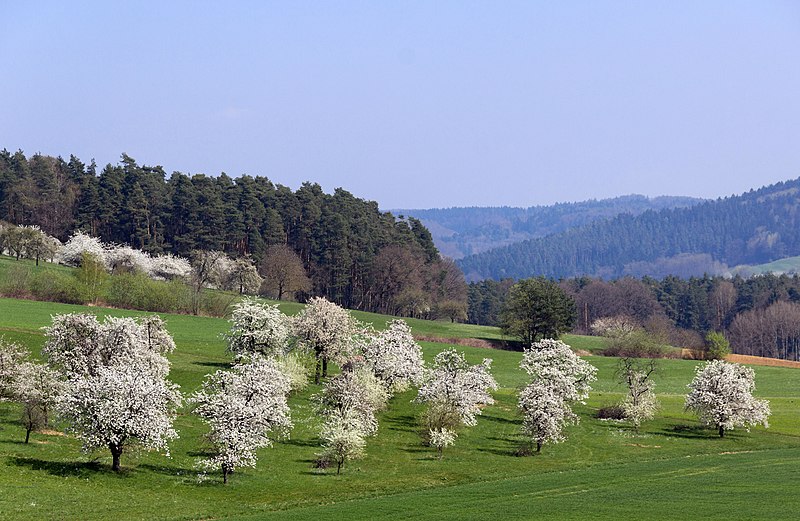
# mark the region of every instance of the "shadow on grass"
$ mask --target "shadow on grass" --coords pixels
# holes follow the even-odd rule
[[[417,419],[412,415],[403,415],[397,416],[388,417],[383,420],[384,425],[386,425],[389,430],[411,432],[415,432],[417,429]]]
[[[189,468],[178,466],[173,466],[149,464],[139,464],[136,469],[145,469],[160,474],[171,476],[179,476],[196,475],[199,471],[195,468]]]
[[[704,426],[696,425],[679,424],[672,427],[664,429],[654,432],[654,434],[664,436],[691,439],[712,439],[719,438],[717,431]],[[725,437],[738,437],[727,430]]]
[[[301,447],[319,447],[321,444],[321,440],[318,439],[314,440],[307,439],[305,440],[294,439],[290,438],[291,439],[286,439],[279,442],[282,444],[291,445]]]
[[[521,420],[511,419],[490,415],[482,414],[479,418],[484,419],[498,423],[513,424],[517,425],[521,424]]]
[[[191,363],[194,365],[208,367],[213,367],[226,369],[231,367],[231,362],[213,362],[201,361],[197,361]]]
[[[32,470],[40,471],[44,471],[52,475],[62,477],[87,477],[99,473],[106,473],[110,475],[127,475],[125,468],[119,473],[112,472],[109,466],[101,464],[97,461],[69,463],[71,462],[47,461],[34,458],[12,457],[8,461],[17,466],[26,467]]]

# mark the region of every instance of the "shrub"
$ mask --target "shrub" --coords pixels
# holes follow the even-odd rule
[[[29,281],[29,286],[30,292],[36,300],[56,302],[72,304],[84,304],[87,302],[85,295],[80,283],[71,275],[54,271],[46,270],[30,274]]]
[[[621,404],[608,404],[610,405],[605,405],[599,408],[596,414],[596,418],[603,419],[624,420],[626,417],[624,409]]]

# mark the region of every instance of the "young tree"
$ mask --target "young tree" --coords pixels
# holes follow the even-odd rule
[[[217,251],[205,251],[199,250],[192,253],[192,268],[190,276],[190,285],[192,292],[192,313],[196,315],[199,313],[201,299],[203,289],[207,287],[221,285],[228,276],[232,262],[223,252]]]
[[[706,340],[706,355],[709,360],[723,360],[730,352],[730,342],[725,338],[724,333],[712,331],[707,333],[705,340]]]
[[[23,362],[19,367],[14,381],[13,390],[14,400],[21,403],[23,407],[21,421],[26,430],[25,444],[29,442],[31,432],[48,426],[50,411],[55,405],[64,387],[63,381],[59,379],[57,373],[45,365],[31,362]]]
[[[14,397],[14,386],[20,366],[24,363],[29,353],[22,347],[15,343],[6,341],[4,337],[0,337],[0,401],[4,401]]]
[[[627,388],[627,393],[621,404],[626,418],[631,421],[637,433],[642,422],[653,418],[659,406],[658,400],[653,390],[656,384],[652,381],[652,377],[657,371],[658,367],[656,358],[644,359],[626,357],[620,359],[617,371],[618,378]]]
[[[384,407],[388,397],[386,390],[383,385],[367,368],[351,362],[344,365],[343,372],[327,381],[322,391],[313,397],[317,412],[324,420],[320,433],[323,444],[323,450],[319,457],[323,460],[336,462],[338,475],[345,462],[362,456],[366,443],[365,437],[376,434],[378,425],[375,413]]]
[[[226,290],[236,291],[240,294],[246,294],[253,295],[258,293],[261,287],[263,281],[251,259],[247,257],[235,259],[232,264],[223,285]]]
[[[526,344],[530,344],[542,338],[556,338],[561,334],[570,330],[576,319],[575,303],[558,284],[543,277],[521,280],[510,289],[501,314],[501,325],[505,333],[519,338]]]
[[[481,364],[469,365],[463,355],[454,349],[448,349],[437,354],[430,369],[426,371],[423,384],[415,401],[429,406],[423,415],[424,431],[429,437],[432,432],[439,436],[446,436],[445,430],[455,432],[461,426],[473,426],[477,424],[476,415],[480,414],[480,407],[495,403],[489,391],[497,389],[497,383],[490,374],[491,360],[485,358]],[[431,440],[425,440],[430,444]]]
[[[564,440],[563,427],[570,423],[577,423],[579,419],[573,412],[570,406],[570,402],[583,401],[588,397],[597,369],[577,356],[566,344],[558,340],[545,339],[531,345],[524,353],[520,365],[531,377],[532,381],[520,394],[518,406],[523,416],[523,435],[536,445],[538,453],[544,443],[557,443]]]
[[[688,385],[690,391],[685,402],[686,409],[695,412],[703,424],[716,427],[721,438],[725,432],[739,426],[744,426],[749,430],[750,426],[762,424],[767,428],[770,410],[768,401],[754,398],[751,393],[755,390],[754,372],[751,368],[718,360],[713,360],[700,365],[696,369],[695,379]]]
[[[327,377],[327,365],[330,360],[343,364],[349,357],[353,348],[353,338],[361,328],[357,320],[345,309],[320,297],[316,297],[309,300],[306,306],[293,320],[293,331],[299,343],[314,353],[317,360],[315,372],[315,383],[320,383],[320,377]]]
[[[197,405],[196,412],[211,428],[207,438],[212,447],[212,456],[200,463],[207,468],[222,469],[223,483],[227,483],[229,474],[239,467],[255,467],[257,459],[257,449],[271,446],[274,438],[288,434],[292,426],[289,408],[286,397],[291,388],[290,381],[275,361],[255,355],[249,362],[236,365],[229,371],[220,370],[206,378],[200,390],[191,397],[190,401]]]
[[[234,306],[231,318],[231,329],[225,335],[228,345],[228,350],[234,354],[237,359],[259,354],[269,357],[285,355],[289,350],[289,341],[291,322],[277,307],[262,303],[254,299],[246,299],[241,301]]]
[[[38,226],[25,226],[20,228],[18,233],[20,237],[22,249],[25,257],[35,259],[37,267],[41,258],[52,259],[61,245],[60,241],[43,232]]]
[[[374,336],[371,341],[366,344],[363,350],[364,359],[377,378],[383,382],[391,395],[406,390],[409,385],[420,385],[424,370],[424,365],[421,348],[414,339],[411,333],[411,329],[404,320],[393,320],[388,323],[388,328]]]
[[[569,424],[574,424],[578,422],[578,418],[554,386],[546,382],[534,382],[523,389],[520,393],[518,407],[523,416],[522,433],[525,438],[536,444],[536,452],[540,452],[543,444],[548,443],[559,443],[566,439],[563,433],[564,427]]]

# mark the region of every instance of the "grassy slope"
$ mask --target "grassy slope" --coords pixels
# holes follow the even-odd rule
[[[665,360],[657,383],[663,406],[658,419],[646,425],[642,434],[635,435],[623,425],[592,419],[593,409],[619,398],[621,389],[614,382],[614,358],[591,357],[600,370],[596,390],[586,405],[577,407],[582,423],[570,429],[567,443],[547,447],[536,457],[520,458],[511,455],[519,443],[514,392],[526,380],[517,367],[520,353],[463,347],[471,361],[492,356],[494,372],[502,388],[496,394],[497,404],[485,409],[477,427],[465,430],[441,462],[418,441],[414,419],[421,409],[411,402],[413,391],[396,397],[382,416],[379,436],[368,441],[367,458],[348,465],[341,476],[315,473],[310,466],[317,449],[316,426],[307,401],[315,386],[291,400],[296,427],[290,439],[263,451],[257,468],[239,470],[225,488],[214,475],[201,480],[193,466],[202,452],[202,425],[192,415],[182,414],[176,422],[182,438],[172,445],[172,458],[150,453],[123,456],[124,473],[116,476],[109,471],[110,458],[104,452],[82,456],[74,439],[56,435],[34,434],[32,444],[22,445],[23,430],[15,424],[17,407],[0,403],[0,518],[128,519],[263,518],[302,519],[432,518],[476,519],[502,515],[507,519],[542,518],[648,518],[705,517],[735,519],[792,517],[800,505],[796,495],[784,490],[800,477],[799,372],[788,368],[756,367],[759,396],[770,397],[774,414],[770,430],[735,431],[722,440],[702,429],[682,409],[682,394],[693,373],[693,361]],[[177,342],[171,376],[187,394],[197,387],[203,376],[228,362],[219,334],[226,329],[226,320],[168,315],[166,321]],[[78,306],[0,299],[0,333],[35,348],[43,343],[39,328],[47,324],[51,314],[87,310]],[[428,360],[446,345],[423,343]],[[141,313],[93,308],[99,314],[136,315]],[[447,324],[413,324],[417,328],[441,328],[447,334]],[[468,326],[457,326],[454,336],[471,336]],[[379,324],[387,318],[373,316]]]

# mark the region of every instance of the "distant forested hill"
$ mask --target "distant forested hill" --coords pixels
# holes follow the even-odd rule
[[[596,220],[611,218],[623,213],[637,215],[649,210],[657,210],[669,208],[688,207],[703,201],[695,198],[666,196],[651,198],[640,195],[627,195],[615,198],[523,208],[511,207],[470,207],[416,210],[412,209],[392,210],[397,215],[412,216],[421,220],[431,232],[436,245],[444,255],[456,259],[519,242],[561,232],[574,227],[585,225]]]
[[[27,158],[23,152],[0,151],[0,220],[19,225],[36,225],[63,241],[75,230],[82,230],[109,243],[124,243],[151,253],[171,252],[187,256],[195,250],[220,250],[235,256],[250,256],[258,263],[270,245],[287,245],[298,254],[313,284],[313,294],[321,295],[348,307],[397,313],[402,292],[431,308],[439,301],[466,301],[466,285],[450,284],[455,290],[443,287],[456,267],[441,260],[427,229],[416,219],[397,220],[391,213],[381,212],[376,202],[360,199],[341,188],[327,195],[317,183],[305,183],[296,191],[263,177],[188,175],[178,172],[168,175],[161,166],[144,166],[123,153],[120,163],[99,168],[94,163],[86,164],[73,155],[67,160],[37,153]],[[402,270],[391,268],[402,260]]]
[[[652,275],[659,276],[670,274],[685,276],[724,272],[730,266],[761,263],[800,254],[800,179],[795,179],[748,192],[742,195],[704,202],[687,208],[649,210],[639,215],[623,214],[608,220],[600,220],[556,234],[495,249],[461,259],[459,263],[469,280],[515,278],[543,275],[556,278],[589,275],[604,277]]]

